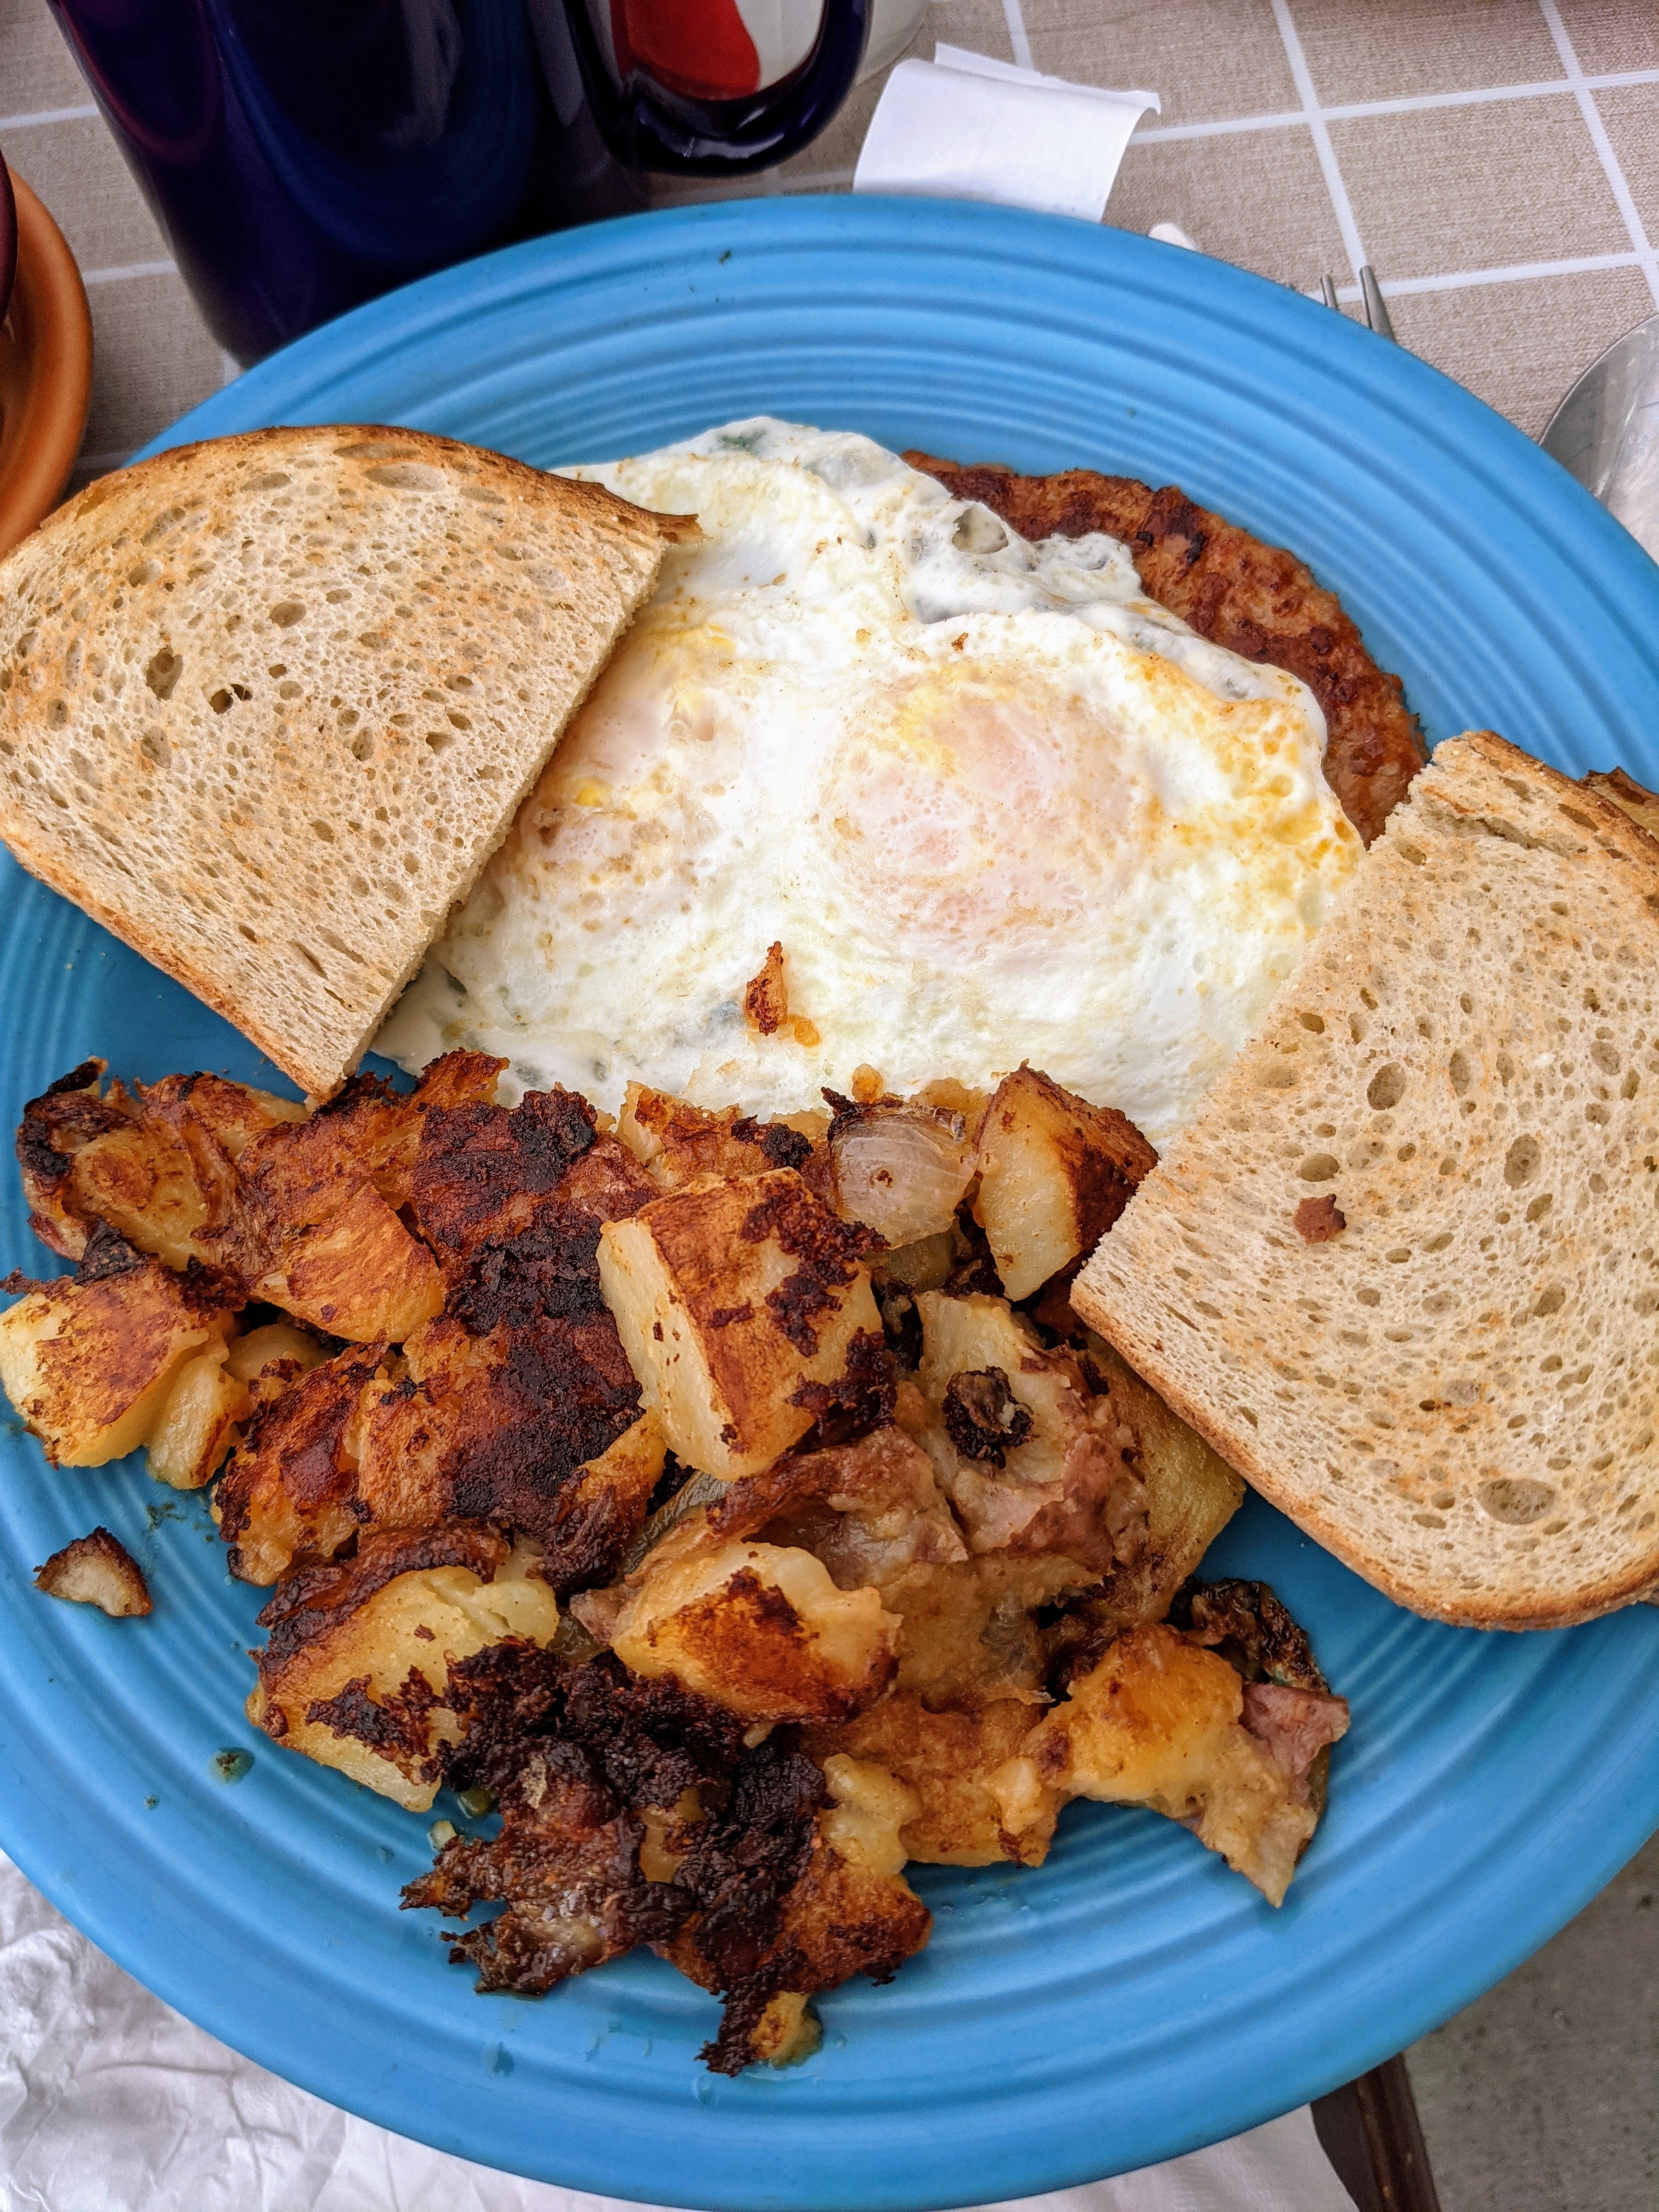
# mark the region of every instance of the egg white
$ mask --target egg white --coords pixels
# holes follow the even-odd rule
[[[657,593],[617,651],[495,857],[382,1032],[378,1048],[412,1068],[458,1043],[503,1054],[520,1085],[562,1081],[614,1110],[629,1079],[766,1114],[809,1107],[866,1066],[899,1091],[944,1075],[986,1087],[1025,1060],[1165,1143],[1248,1036],[1350,874],[1360,848],[1322,774],[1325,728],[1316,702],[1296,678],[1214,647],[1143,596],[1127,550],[1104,536],[1030,544],[867,439],[756,419],[640,458],[572,471],[646,507],[698,514],[704,543],[669,554]],[[744,1018],[744,991],[775,940],[783,945],[791,1024],[765,1036]]]

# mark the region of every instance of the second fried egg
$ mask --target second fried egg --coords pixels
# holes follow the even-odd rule
[[[614,1109],[632,1079],[713,1105],[791,1112],[871,1069],[899,1092],[944,1074],[985,1088],[1025,1060],[1166,1142],[1249,1033],[1353,868],[1360,844],[1322,777],[1323,717],[1299,681],[1211,646],[1143,596],[1127,550],[1104,536],[1030,544],[869,440],[757,419],[633,459],[576,471],[644,507],[698,514],[704,542],[670,554],[656,596],[622,642],[496,855],[382,1033],[378,1047],[412,1067],[457,1043],[503,1054],[523,1085],[562,1081]],[[745,988],[781,943],[787,1017],[768,1034],[744,1011]]]

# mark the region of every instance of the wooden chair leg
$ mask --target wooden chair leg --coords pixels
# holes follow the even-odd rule
[[[1405,2060],[1398,2056],[1312,2104],[1313,2122],[1322,2148],[1360,2212],[1441,2212]]]

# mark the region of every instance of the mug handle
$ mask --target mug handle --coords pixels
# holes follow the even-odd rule
[[[687,175],[733,177],[778,164],[809,143],[835,115],[856,77],[867,45],[872,0],[824,0],[823,18],[813,46],[803,62],[775,84],[750,95],[704,100],[672,92],[636,67],[618,87],[605,60],[586,0],[563,0],[590,107],[612,155],[628,168]]]

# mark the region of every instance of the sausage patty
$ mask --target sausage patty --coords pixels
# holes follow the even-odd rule
[[[1103,532],[1127,545],[1146,592],[1206,638],[1246,658],[1280,667],[1304,681],[1321,705],[1328,726],[1325,777],[1365,845],[1372,842],[1426,757],[1415,718],[1405,706],[1401,679],[1378,668],[1340,603],[1291,552],[1266,544],[1192,501],[1175,485],[1155,489],[1136,480],[1079,469],[1043,477],[1024,477],[994,464],[960,465],[912,451],[903,459],[943,483],[954,496],[981,501],[1028,540]]]

